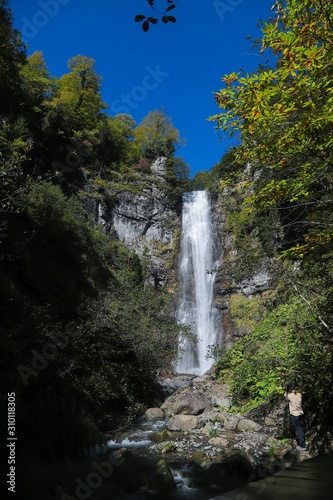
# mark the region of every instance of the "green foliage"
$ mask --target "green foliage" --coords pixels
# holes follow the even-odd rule
[[[253,330],[257,325],[261,317],[261,302],[260,297],[247,298],[247,297],[240,294],[231,295],[229,308],[232,322],[234,323],[237,329],[238,335],[241,335]]]
[[[141,150],[143,155],[153,162],[157,157],[162,156],[168,157],[173,155],[176,149],[181,143],[179,131],[175,129],[170,119],[163,110],[154,110],[149,113],[142,121],[135,130],[134,136],[136,143]]]
[[[78,56],[71,58],[68,62],[69,73],[65,74],[58,80],[56,94],[52,101],[52,105],[60,110],[63,114],[65,120],[70,123],[75,130],[94,130],[97,124],[99,114],[106,107],[101,98],[100,91],[101,78],[96,72],[94,66],[96,61],[85,56],[78,55]]]
[[[82,208],[78,201],[75,197],[67,198],[64,194],[59,186],[51,183],[34,184],[31,189],[27,197],[27,211],[37,225],[43,227],[48,228],[48,230],[71,230],[80,228],[80,218],[83,218]]]
[[[22,89],[20,74],[20,67],[26,63],[26,48],[22,41],[21,35],[19,31],[13,28],[12,10],[11,11],[7,0],[2,0],[0,4],[0,27],[1,39],[0,62],[0,110],[1,117],[11,114],[16,114],[20,111],[20,107],[24,98],[24,93]]]
[[[224,87],[216,94],[216,100],[221,112],[213,117],[219,129],[240,138],[240,145],[232,151],[231,162],[215,167],[220,184],[220,197],[227,215],[227,227],[233,238],[229,261],[222,271],[236,282],[246,279],[271,262],[277,288],[263,297],[263,318],[250,334],[239,340],[230,350],[223,354],[217,364],[221,379],[230,381],[236,408],[251,408],[268,399],[280,398],[287,382],[295,382],[303,387],[306,410],[315,414],[321,424],[329,424],[328,419],[330,401],[329,396],[332,384],[332,241],[332,158],[331,121],[333,76],[331,62],[332,30],[332,15],[331,2],[327,0],[309,1],[282,0],[274,4],[275,16],[263,25],[262,51],[272,51],[275,57],[274,62],[252,74],[232,73],[223,78]],[[239,327],[246,318],[246,308],[236,307],[231,315]],[[288,259],[296,262],[294,266],[286,264]],[[281,260],[278,266],[273,259],[278,256]]]
[[[113,414],[135,407],[138,402],[149,402],[154,396],[154,379],[157,368],[169,367],[177,348],[178,329],[169,313],[167,298],[150,287],[143,287],[130,267],[133,263],[127,261],[127,268],[119,262],[119,271],[115,273],[116,281],[97,303],[92,305],[89,316],[76,332],[71,341],[71,345],[62,353],[61,366],[71,366],[68,376],[69,381],[86,412],[91,415],[103,425],[108,425]]]
[[[232,175],[228,178],[229,173],[226,173],[226,177],[220,184],[222,191],[219,198],[223,204],[223,210],[227,217],[226,228],[230,234],[232,239],[231,244],[231,251],[226,266],[224,266],[222,272],[228,275],[237,283],[250,278],[263,270],[270,271],[272,278],[276,273],[274,267],[274,259],[281,245],[281,231],[277,214],[273,211],[267,211],[263,214],[252,210],[245,201],[252,185],[249,176],[243,171],[241,175],[242,180],[239,179],[240,174]]]
[[[262,51],[272,51],[277,60],[273,67],[261,68],[254,74],[231,73],[223,78],[224,88],[216,93],[217,104],[223,111],[211,118],[217,122],[217,127],[233,135],[238,134],[241,139],[241,145],[236,152],[238,161],[244,164],[249,163],[258,176],[252,193],[246,203],[263,212],[271,208],[280,211],[290,242],[282,255],[286,257],[303,259],[306,255],[315,260],[332,248],[332,205],[331,179],[332,151],[331,127],[333,75],[331,61],[332,31],[333,14],[330,0],[302,1],[285,0],[274,3],[275,16],[263,26]]]
[[[72,248],[84,250],[84,254],[81,258],[85,259],[89,255],[94,255],[95,252],[103,256],[107,246],[107,239],[100,229],[94,228],[89,222],[87,215],[83,210],[81,205],[77,197],[73,195],[67,198],[59,186],[48,182],[37,184],[33,184],[26,198],[26,210],[40,234],[46,237],[54,238],[56,235],[59,242],[63,241],[65,246],[67,239],[72,240]]]
[[[326,334],[319,326],[317,316],[304,303],[300,297],[294,297],[287,303],[279,306],[264,318],[251,334],[244,337],[234,344],[217,363],[218,377],[222,380],[229,380],[235,406],[254,407],[270,398],[281,397],[288,383],[293,382],[300,384],[304,391],[309,394],[308,405],[314,409],[317,405],[322,411],[326,403],[321,398],[332,382],[332,375],[330,370],[331,354],[330,349],[324,347]],[[316,381],[312,378],[316,373]]]
[[[76,197],[66,197],[59,186],[48,183],[38,183],[31,186],[29,191],[24,197],[22,204],[25,208],[19,225],[9,239],[5,241],[5,247],[15,255],[18,260],[16,264],[24,267],[24,279],[28,281],[34,293],[52,306],[56,311],[64,313],[75,310],[84,294],[90,295],[94,293],[94,281],[99,280],[98,276],[100,272],[104,271],[106,280],[109,273],[105,268],[106,257],[108,248],[107,242],[102,232],[91,226]],[[24,244],[20,243],[19,233],[22,224],[28,237]]]
[[[190,182],[189,167],[182,158],[173,157],[169,157],[166,161],[165,168],[165,179],[166,183],[162,187],[166,192],[166,193],[171,205],[179,209],[181,206],[182,200],[182,196],[184,192],[190,191]]]
[[[192,180],[191,184],[192,190],[211,190],[212,185],[211,180],[211,172],[209,171],[201,171],[197,173],[196,174]]]
[[[132,164],[138,160],[140,154],[136,146],[133,141],[135,127],[135,123],[133,119],[130,115],[120,114],[113,117],[109,117],[105,120],[100,120],[96,130],[95,145],[98,158],[103,158],[103,162],[108,165],[115,165],[123,163]]]
[[[42,105],[51,98],[53,88],[52,85],[52,81],[42,54],[41,52],[36,52],[28,57],[26,64],[21,68],[21,74],[26,95],[25,105],[33,111],[39,113],[42,111]]]

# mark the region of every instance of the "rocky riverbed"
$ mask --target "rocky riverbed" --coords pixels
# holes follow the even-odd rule
[[[210,374],[199,377],[184,375],[171,375],[162,377],[160,382],[166,395],[166,399],[160,407],[148,408],[138,428],[118,435],[116,440],[109,441],[109,447],[118,449],[117,453],[123,453],[124,465],[119,468],[119,492],[131,484],[131,491],[135,491],[136,498],[211,499],[249,482],[260,479],[311,456],[308,452],[300,452],[296,450],[296,442],[292,439],[281,439],[281,428],[289,423],[289,416],[284,401],[274,407],[262,407],[254,411],[243,414],[236,414],[231,411],[231,402],[227,385],[216,382]]]
[[[203,466],[238,455],[251,467],[252,472],[259,477],[263,477],[302,459],[310,457],[309,453],[300,453],[296,451],[296,441],[292,439],[281,439],[281,429],[289,424],[289,415],[284,401],[273,407],[263,407],[256,411],[239,414],[231,412],[231,402],[228,385],[215,382],[212,376],[208,374],[200,377],[188,376],[171,376],[163,379],[162,384],[169,395],[160,408],[148,409],[145,415],[146,419],[152,421],[165,419],[165,428],[152,437],[157,443],[152,446],[150,452],[165,455],[172,453],[176,457],[189,459]]]

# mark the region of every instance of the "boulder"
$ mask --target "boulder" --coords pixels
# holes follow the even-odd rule
[[[228,384],[223,383],[219,383],[212,380],[210,376],[206,375],[202,375],[204,376],[194,378],[192,382],[194,388],[196,388],[206,395],[205,396],[209,398],[212,407],[216,407],[228,409],[232,406],[231,399],[229,393],[229,388]]]
[[[210,409],[210,402],[209,398],[199,391],[198,391],[190,387],[179,390],[176,393],[172,395],[165,401],[161,407],[169,417],[170,416],[181,414],[188,415],[197,415],[201,414],[205,410]]]
[[[172,433],[166,429],[163,429],[163,430],[152,435],[151,440],[157,443],[160,443],[169,439],[172,435]]]
[[[283,426],[287,427],[289,423],[289,413],[286,402],[284,400],[277,403],[279,404],[274,405],[266,415],[264,419],[264,424],[269,427],[279,427]]]
[[[165,415],[164,411],[160,408],[149,408],[145,413],[145,419],[148,421],[158,421],[163,420],[165,419]]]
[[[186,415],[180,414],[182,415],[174,415],[174,416],[170,418],[166,425],[167,429],[171,431],[180,431],[191,430],[199,428],[201,425],[200,418],[194,415]]]
[[[165,396],[169,396],[174,393],[179,389],[192,386],[192,379],[196,377],[193,375],[180,375],[170,374],[170,376],[160,376],[157,381],[165,395]]]
[[[235,415],[227,414],[225,416],[224,414],[223,425],[224,427],[229,430],[236,430],[239,422],[240,421],[240,417]]]
[[[150,472],[147,478],[148,487],[154,490],[161,491],[165,494],[165,490],[169,491],[175,488],[176,486],[171,470],[167,463],[164,459],[160,459],[155,465],[150,467]]]
[[[164,454],[176,451],[176,445],[175,443],[170,441],[166,441],[161,445],[160,450],[161,453]]]
[[[261,429],[261,426],[252,420],[248,419],[240,419],[237,425],[237,430],[240,431],[257,431]]]
[[[228,450],[209,466],[208,472],[214,480],[224,485],[225,491],[228,491],[239,487],[246,484],[251,476],[255,478],[254,470],[252,468],[251,463],[247,455],[239,452],[233,453]],[[250,498],[248,495],[243,497],[241,493],[239,498]]]
[[[225,417],[225,412],[221,412],[212,410],[213,411],[207,411],[203,414],[201,416],[202,421],[206,423],[206,422],[219,423],[223,424]]]
[[[200,450],[197,452],[193,453],[192,457],[192,461],[201,468],[206,469],[210,467],[212,463],[211,459],[207,456],[205,452],[201,450]]]
[[[210,439],[209,439],[208,443],[214,446],[222,447],[226,447],[229,444],[227,439],[223,437],[214,437]]]

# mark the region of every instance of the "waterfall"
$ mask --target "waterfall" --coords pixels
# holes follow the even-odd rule
[[[213,305],[213,287],[216,272],[211,272],[216,264],[214,243],[210,200],[207,191],[197,191],[189,193],[184,193],[183,200],[182,231],[181,242],[179,275],[180,285],[180,296],[176,315],[178,323],[190,326],[197,339],[196,344],[187,339],[180,339],[180,346],[182,350],[182,355],[175,366],[178,373],[188,373],[201,375],[210,368],[213,362],[211,358],[205,359],[210,345],[220,342],[220,335],[218,327],[219,312]]]

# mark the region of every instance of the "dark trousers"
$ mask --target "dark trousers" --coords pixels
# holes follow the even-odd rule
[[[299,416],[297,416],[291,415],[291,420],[295,431],[296,437],[297,442],[300,447],[305,447],[305,432],[304,417],[303,415]]]

